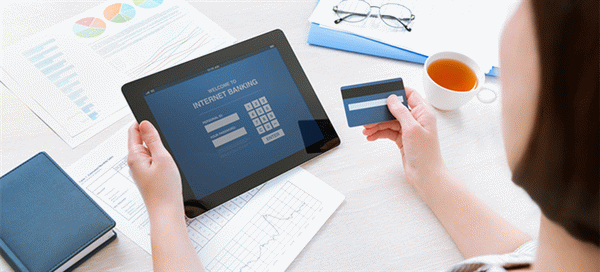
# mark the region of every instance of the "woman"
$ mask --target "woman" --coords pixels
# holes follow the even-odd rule
[[[400,149],[406,178],[438,217],[465,258],[472,258],[449,269],[455,271],[502,271],[506,269],[597,271],[600,264],[598,200],[599,194],[598,104],[599,100],[598,51],[598,1],[524,0],[506,26],[501,40],[501,56],[503,99],[503,123],[505,146],[514,181],[525,189],[542,210],[539,241],[534,241],[499,216],[465,188],[459,181],[450,174],[441,157],[434,113],[416,91],[406,88],[411,112],[393,96],[388,98],[388,108],[398,120],[366,126],[363,132],[368,140],[389,139],[394,140]],[[128,161],[133,175],[143,196],[150,215],[153,258],[155,270],[202,270],[201,265],[193,249],[185,228],[180,177],[172,158],[162,145],[157,132],[148,121],[130,127]]]

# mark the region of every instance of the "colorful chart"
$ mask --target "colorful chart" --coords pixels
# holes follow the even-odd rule
[[[108,20],[115,23],[122,23],[126,22],[130,20],[135,16],[136,12],[133,6],[127,4],[118,3],[108,6],[104,11],[104,17]]]
[[[163,2],[163,0],[133,0],[134,4],[142,8],[154,8],[162,4]]]
[[[73,31],[77,36],[85,38],[91,38],[96,37],[102,34],[106,29],[106,23],[102,20],[98,18],[92,17],[88,17],[80,20],[76,22],[73,26]]]

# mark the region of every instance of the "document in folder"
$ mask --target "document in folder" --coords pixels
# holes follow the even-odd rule
[[[424,63],[428,56],[421,54],[387,44],[357,35],[322,27],[315,23],[311,23],[307,42],[312,45],[316,45],[331,48],[370,55],[424,64]],[[498,76],[500,70],[496,67],[492,67],[486,74],[492,76]]]

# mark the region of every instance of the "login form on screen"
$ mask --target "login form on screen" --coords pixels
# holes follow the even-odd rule
[[[145,99],[151,110],[176,160],[198,199],[205,197],[228,185],[305,148],[307,144],[300,131],[299,122],[314,119],[279,53],[275,46],[271,45],[260,50],[214,67],[200,74],[152,90],[145,95]],[[312,143],[319,141],[322,135],[318,135]],[[315,133],[320,133],[316,128]]]

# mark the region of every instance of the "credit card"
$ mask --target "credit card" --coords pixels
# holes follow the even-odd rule
[[[341,90],[344,106],[349,127],[353,127],[382,122],[391,120],[395,120],[395,118],[388,109],[386,101],[391,94],[397,95],[401,102],[408,107],[407,100],[402,78],[386,80],[341,87]]]

